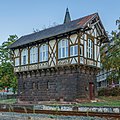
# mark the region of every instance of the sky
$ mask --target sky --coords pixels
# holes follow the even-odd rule
[[[0,44],[1,46],[2,42],[6,41],[10,34],[11,35],[15,35],[15,34],[19,37],[20,37],[27,34],[33,33],[33,29],[37,29],[41,30],[46,27],[53,25],[53,23],[60,24],[62,24],[64,19],[66,9],[68,6],[72,20],[94,13],[98,12],[98,13],[105,28],[105,30],[111,33],[111,31],[116,29],[117,27],[115,23],[116,19],[119,19],[120,15],[120,0],[0,0]]]

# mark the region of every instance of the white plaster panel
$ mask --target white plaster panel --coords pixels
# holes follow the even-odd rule
[[[98,62],[97,65],[97,67],[100,67],[100,62]]]
[[[62,65],[69,64],[69,60],[67,59],[63,59],[65,60],[60,60],[58,61],[58,65]]]
[[[49,45],[50,45],[52,49],[53,47],[56,42],[56,40],[52,40],[50,42],[49,40]]]
[[[87,40],[87,36],[88,35],[84,34],[84,39]]]
[[[80,57],[80,63],[83,64],[84,64],[84,58],[82,57]]]
[[[51,56],[53,58],[54,61],[54,63],[53,62],[51,58],[49,59],[49,65],[51,64],[51,66],[54,66],[54,63],[56,64],[55,56],[56,56],[56,45],[55,44],[56,44],[56,40],[51,40],[51,41],[49,41],[49,44],[51,47],[49,48],[49,52],[50,52]],[[52,53],[52,50],[53,50],[53,53]],[[51,50],[52,47],[52,50]],[[54,46],[55,45],[55,46]],[[54,48],[53,47],[54,47]],[[50,56],[49,57],[50,57]]]
[[[19,50],[20,49],[15,49],[14,53],[16,54],[14,54],[16,58],[17,57],[20,55]]]
[[[78,57],[76,57],[72,59],[71,64],[75,64],[78,63]]]
[[[19,72],[20,71],[20,67],[15,67],[14,70],[14,72]]]
[[[94,67],[94,63],[93,60],[87,60],[87,65],[93,65]]]
[[[75,59],[72,59],[72,60],[71,64],[75,64],[76,63]]]
[[[84,42],[84,56],[86,59],[87,55],[87,44],[85,40]]]
[[[100,48],[101,47],[97,46],[97,56],[99,62],[100,60]]]
[[[22,66],[21,69],[21,71],[28,71],[28,66]]]
[[[71,35],[70,38],[72,42],[72,43],[76,43],[75,42],[77,38],[77,34],[73,34],[75,35]]]
[[[94,44],[97,44],[97,39],[95,38],[94,40]]]
[[[96,28],[94,29],[95,37],[97,37],[97,32]]]
[[[81,38],[81,41],[80,39],[82,45],[84,42]]]
[[[94,45],[94,59],[97,60],[97,56],[96,45]]]
[[[92,32],[92,36],[95,36],[95,34],[96,33]]]
[[[33,70],[38,69],[38,64],[34,64],[36,65],[31,65],[29,66],[29,70]]]

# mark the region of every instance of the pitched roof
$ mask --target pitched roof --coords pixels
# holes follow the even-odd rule
[[[8,47],[12,49],[13,48],[14,48],[24,45],[38,41],[52,37],[65,33],[75,30],[84,28],[87,23],[98,14],[96,13],[92,14],[78,19],[76,20],[74,20],[70,22],[63,24],[53,27],[47,29],[34,33],[20,37],[18,40],[11,45]]]

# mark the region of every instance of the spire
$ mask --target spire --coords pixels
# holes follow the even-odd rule
[[[66,10],[64,21],[64,23],[67,23],[71,21],[70,13],[69,12],[68,7]]]

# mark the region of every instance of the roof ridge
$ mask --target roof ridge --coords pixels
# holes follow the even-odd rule
[[[73,20],[67,23],[61,24],[51,27],[47,28],[48,29],[41,30],[38,32],[32,33],[22,36],[16,41],[11,45],[10,44],[9,48],[14,48],[24,45],[38,41],[43,40],[41,39],[46,39],[50,37],[56,36],[64,33],[72,31],[83,28],[84,26],[85,28],[85,24],[89,22],[92,18],[93,20],[93,16],[94,18],[96,14],[97,15],[99,13],[92,13],[94,14],[90,14],[86,16]]]
[[[27,36],[38,33],[42,31],[44,31],[48,29],[50,29],[63,25],[70,24],[68,23],[62,23],[64,24],[59,24],[55,26],[50,27],[39,31],[37,32],[31,33],[26,35],[20,36],[23,37]],[[93,15],[98,14],[97,11],[96,13],[90,14],[80,18],[74,19],[76,20],[72,20],[69,22],[73,22],[76,21],[80,19],[82,19],[88,16],[92,16]]]

